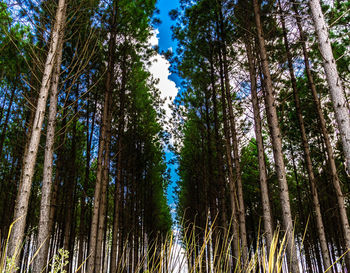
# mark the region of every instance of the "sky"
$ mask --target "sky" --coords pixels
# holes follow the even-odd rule
[[[161,25],[157,25],[157,30],[156,28],[150,42],[153,45],[158,45],[161,53],[169,50],[176,51],[177,42],[172,39],[171,25],[175,23],[169,18],[169,11],[170,11],[179,7],[179,0],[158,0],[157,7],[160,12],[157,16],[161,21]],[[154,59],[154,63],[151,65],[150,70],[154,77],[160,79],[158,86],[161,92],[161,96],[164,98],[168,98],[167,102],[165,106],[167,116],[170,117],[171,111],[167,105],[171,101],[168,96],[171,96],[173,100],[178,93],[179,79],[176,75],[169,73],[170,64],[164,57],[159,54]],[[172,214],[174,218],[175,203],[174,194],[174,189],[178,177],[176,173],[176,166],[168,164],[168,168],[170,168],[171,174],[171,181],[167,190],[167,195],[168,203],[172,210]],[[175,155],[167,149],[165,152],[167,163]]]
[[[161,20],[161,24],[158,27],[159,33],[158,38],[159,36],[159,45],[161,49],[162,50],[166,50],[171,47],[176,47],[176,41],[171,40],[171,26],[173,23],[169,16],[169,12],[173,9],[175,9],[179,7],[179,1],[177,0],[158,0],[157,4],[157,8],[160,10],[159,19]]]
[[[169,16],[169,11],[178,7],[179,5],[179,0],[158,0],[157,6],[160,11],[158,16],[162,23],[155,29],[153,36],[150,40],[151,45],[158,45],[160,52],[164,52],[170,49],[175,52],[177,44],[171,37],[171,26],[173,23]],[[158,87],[163,98],[168,97],[167,103],[171,102],[169,95],[174,99],[179,89],[180,81],[179,77],[169,72],[170,64],[162,55],[158,54],[155,58],[154,62],[149,69],[155,78],[159,78],[159,82]],[[177,225],[172,226],[175,238],[174,246],[171,251],[172,252],[171,257],[179,257],[174,261],[172,262],[170,267],[172,272],[187,272],[186,257],[184,250],[179,240]],[[173,158],[174,154],[166,148],[165,153],[167,164],[170,170],[171,180],[167,190],[167,198],[173,220],[175,220],[175,201],[174,190],[178,176],[176,172],[177,166],[169,164],[169,160]],[[171,110],[165,105],[166,114],[169,118],[171,115]]]

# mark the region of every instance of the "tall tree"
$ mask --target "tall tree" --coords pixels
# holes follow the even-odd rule
[[[315,176],[312,163],[308,141],[305,128],[304,119],[302,115],[301,104],[293,64],[287,32],[284,16],[280,0],[279,1],[279,5],[283,34],[285,49],[292,86],[297,118],[298,118],[299,127],[304,154],[305,163],[309,179],[316,220],[318,234],[320,242],[322,253],[323,260],[325,269],[331,268],[331,262],[327,244],[327,241],[325,233],[324,225],[322,217],[320,204],[317,189]]]
[[[113,1],[111,21],[109,42],[108,45],[108,63],[105,87],[103,109],[101,120],[100,131],[99,146],[98,150],[97,167],[96,180],[94,198],[94,203],[90,233],[88,266],[88,272],[95,273],[95,264],[97,243],[98,229],[101,201],[103,189],[102,181],[104,180],[103,173],[104,168],[106,168],[105,164],[109,163],[103,160],[110,156],[105,154],[109,150],[106,149],[108,140],[108,132],[110,128],[109,118],[111,110],[110,108],[112,97],[113,83],[115,75],[114,74],[116,40],[116,16],[117,8],[116,1]]]
[[[40,209],[40,218],[38,230],[38,239],[37,243],[39,252],[34,265],[34,270],[39,272],[41,270],[46,266],[50,237],[50,224],[49,217],[50,219],[51,198],[53,163],[56,121],[57,111],[57,106],[59,91],[59,82],[62,58],[62,51],[64,35],[63,30],[59,38],[58,51],[55,58],[55,64],[52,81],[50,96],[50,100],[49,113],[46,137],[43,177],[42,195]]]
[[[253,5],[259,46],[262,69],[264,77],[265,91],[264,97],[265,101],[266,113],[269,126],[273,150],[274,160],[280,188],[280,198],[283,214],[283,225],[288,244],[287,251],[290,269],[294,272],[299,272],[299,266],[297,257],[297,253],[294,241],[293,232],[293,224],[292,217],[286,173],[282,148],[282,138],[279,126],[276,109],[273,85],[271,77],[265,43],[260,16],[260,8],[257,0],[253,0]]]
[[[267,178],[267,174],[264,150],[263,142],[262,129],[262,124],[260,114],[260,110],[257,92],[257,88],[256,71],[254,59],[250,42],[247,38],[245,44],[247,56],[249,67],[250,83],[250,87],[252,100],[254,119],[254,124],[256,140],[258,153],[259,167],[259,176],[263,208],[264,222],[264,229],[266,234],[267,242],[267,246],[271,246],[272,241],[273,237],[273,226],[272,215],[268,190]]]
[[[328,32],[328,27],[325,21],[319,0],[310,0],[309,3],[314,24],[318,39],[319,47],[323,60],[323,64],[327,80],[335,114],[341,139],[346,162],[345,163],[347,170],[349,176],[350,174],[350,123],[349,106],[344,93],[342,81],[338,74],[337,66],[333,54],[331,43]],[[350,249],[350,226],[344,222],[346,215],[342,215],[345,237],[347,248]]]
[[[14,217],[14,221],[16,221],[13,227],[9,243],[9,257],[15,257],[16,263],[17,265],[19,261],[19,253],[24,236],[27,212],[28,212],[28,206],[37,154],[38,150],[42,126],[46,109],[46,103],[52,77],[52,72],[56,63],[55,61],[55,57],[58,53],[59,45],[59,40],[62,34],[64,28],[65,12],[66,11],[65,4],[66,6],[65,0],[60,0],[58,4],[54,24],[52,29],[50,45],[45,64],[44,71],[38,98],[33,125],[28,147],[28,153],[25,154],[24,165],[22,168],[22,179],[20,182],[16,203]]]

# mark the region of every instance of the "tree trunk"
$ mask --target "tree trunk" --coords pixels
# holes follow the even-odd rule
[[[105,151],[105,147],[107,136],[106,129],[109,109],[110,92],[105,91],[105,95],[104,104],[100,131],[100,135],[98,155],[97,165],[96,180],[94,198],[94,202],[92,218],[90,234],[89,252],[88,253],[89,257],[88,262],[88,273],[94,273],[94,270],[96,251],[97,234],[98,226],[99,212],[101,193],[102,184],[103,166],[103,160]],[[109,76],[107,74],[107,79]]]
[[[251,86],[251,93],[253,109],[255,130],[256,140],[258,153],[259,175],[261,194],[263,209],[264,228],[266,236],[268,249],[270,248],[273,236],[273,225],[272,216],[269,197],[267,179],[267,175],[264,150],[262,132],[262,126],[260,114],[260,110],[258,98],[257,93],[257,89],[256,72],[252,50],[249,41],[246,41],[245,44],[249,66],[249,70]]]
[[[2,155],[5,138],[8,125],[9,118],[11,113],[11,110],[15,94],[15,92],[16,88],[14,87],[11,93],[10,99],[8,107],[6,114],[5,119],[2,130],[0,138],[0,160],[2,156]]]
[[[336,193],[339,212],[341,218],[342,228],[344,235],[346,247],[349,249],[350,247],[350,229],[346,211],[344,196],[342,192],[334,158],[333,149],[331,145],[331,141],[327,130],[326,123],[322,110],[320,101],[317,93],[316,88],[311,71],[309,60],[308,52],[306,46],[306,38],[303,30],[301,21],[298,10],[298,5],[294,3],[293,8],[296,15],[297,24],[302,42],[302,46],[304,58],[305,68],[307,75],[309,86],[311,90],[315,105],[319,120],[320,127],[324,140],[328,157],[328,162],[332,178],[332,182]],[[346,256],[347,264],[350,264],[350,252]]]
[[[81,200],[81,213],[80,217],[79,236],[79,246],[78,263],[78,267],[83,263],[84,251],[84,242],[87,231],[86,227],[87,223],[86,222],[87,218],[86,212],[87,214],[86,197],[86,193],[89,182],[90,171],[91,149],[92,142],[95,125],[95,120],[97,104],[97,91],[95,96],[93,112],[92,117],[92,124],[90,129],[89,122],[90,124],[89,102],[89,98],[88,98],[86,118],[86,142],[87,144],[86,157],[85,176],[83,184],[83,189]],[[82,268],[77,272],[83,272],[84,265]]]
[[[298,92],[297,84],[295,76],[292,57],[290,51],[290,49],[285,22],[281,5],[280,0],[279,1],[281,16],[281,20],[287,60],[291,79],[292,89],[293,89],[294,101],[296,109],[296,113],[298,120],[304,154],[305,163],[307,171],[311,189],[312,198],[316,220],[318,234],[322,251],[322,255],[325,268],[326,270],[332,265],[330,258],[327,243],[324,227],[321,210],[317,189],[315,176],[314,174],[310,152],[309,146],[308,142],[304,123],[304,119],[302,115],[301,104]]]
[[[233,258],[237,259],[238,264],[241,265],[239,257],[240,257],[239,229],[239,225],[237,217],[237,209],[236,205],[238,204],[236,186],[235,187],[233,165],[231,151],[232,151],[231,147],[230,138],[229,126],[227,114],[226,98],[225,93],[224,72],[222,60],[221,52],[219,53],[220,65],[220,70],[221,92],[221,97],[223,117],[224,129],[225,140],[226,156],[228,172],[229,190],[231,209],[231,215],[230,220],[232,223],[233,241],[233,245],[235,257]]]
[[[104,166],[103,163],[108,163],[103,161],[106,150],[107,136],[108,134],[107,129],[110,110],[110,102],[112,93],[114,74],[116,40],[116,14],[117,8],[116,1],[113,1],[111,29],[110,36],[108,54],[108,66],[106,80],[105,94],[101,125],[100,132],[100,137],[98,155],[97,166],[96,181],[94,197],[94,204],[93,211],[90,234],[90,240],[88,256],[89,255],[87,270],[88,268],[88,273],[94,273],[95,271],[96,246],[98,226],[99,212],[101,193]]]
[[[215,146],[216,155],[215,162],[215,166],[217,169],[217,181],[215,178],[216,183],[210,183],[210,193],[214,196],[208,200],[210,200],[210,211],[212,223],[211,229],[213,230],[212,239],[212,245],[216,247],[219,241],[218,228],[219,224],[218,215],[219,211],[222,220],[222,227],[226,230],[228,225],[226,216],[227,212],[225,202],[226,204],[225,192],[226,188],[224,160],[222,154],[224,154],[224,151],[222,151],[222,146],[220,142],[221,138],[219,132],[220,125],[219,121],[218,112],[217,92],[216,88],[215,83],[213,52],[213,46],[211,43],[210,62],[210,71],[211,93],[211,98],[213,105],[214,126]],[[218,252],[213,251],[213,268],[218,268],[219,256]],[[216,201],[215,200],[219,197],[219,205],[222,208],[219,210]],[[234,257],[240,253],[238,251],[236,254],[236,248],[234,248]],[[235,242],[236,243],[238,239],[236,237]]]
[[[112,240],[111,254],[110,267],[111,272],[116,272],[117,268],[117,250],[118,240],[119,218],[119,211],[120,207],[119,205],[121,181],[122,171],[122,159],[123,161],[122,152],[123,141],[124,127],[124,103],[125,99],[124,80],[122,82],[122,87],[120,91],[120,112],[119,119],[120,117],[118,132],[119,136],[118,143],[118,147],[117,154],[118,152],[117,170],[117,174],[115,187],[115,191],[114,214]],[[123,71],[124,76],[125,71]]]
[[[242,260],[242,264],[245,265],[248,257],[247,235],[246,228],[245,211],[243,195],[243,191],[241,175],[241,170],[240,163],[238,142],[237,138],[236,123],[234,116],[233,109],[231,93],[230,88],[230,82],[228,72],[228,68],[226,46],[226,36],[223,24],[223,18],[221,9],[220,5],[219,14],[219,21],[221,36],[221,45],[223,60],[224,77],[225,85],[225,94],[227,99],[228,107],[228,112],[231,136],[232,140],[233,156],[233,161],[235,168],[235,179],[237,186],[237,196],[238,200],[237,205],[237,210],[239,219],[241,247]]]
[[[110,158],[109,159],[110,151],[111,129],[111,112],[109,115],[106,127],[107,127],[107,134],[105,146],[104,162],[102,178],[101,198],[101,202],[99,210],[99,216],[98,231],[96,246],[95,270],[95,272],[102,272],[101,268],[102,256],[102,246],[105,235],[105,226],[107,203],[107,193],[109,180],[109,176]],[[108,107],[111,108],[111,102]]]
[[[28,147],[28,153],[26,153],[22,170],[22,180],[20,183],[16,203],[14,215],[14,221],[16,221],[13,227],[9,243],[8,256],[11,257],[15,257],[15,263],[18,264],[19,260],[18,252],[21,247],[22,241],[23,241],[30,194],[32,182],[40,139],[43,121],[46,109],[46,104],[50,86],[52,72],[55,62],[54,60],[58,50],[59,39],[62,35],[65,17],[65,0],[60,0],[58,4],[52,35],[52,39],[50,43],[50,46],[45,65],[44,72],[39,93],[39,97],[37,102],[35,116],[32,130]]]
[[[307,222],[304,211],[302,199],[301,194],[300,184],[298,176],[297,168],[295,160],[294,150],[292,145],[290,142],[289,144],[293,169],[294,177],[296,183],[297,199],[297,204],[299,215],[299,221],[301,228],[301,232],[304,232],[303,227],[307,228],[306,227],[306,222]],[[312,264],[307,260],[308,258],[306,255],[307,264],[306,271],[302,263],[302,268],[303,272],[305,272],[312,273],[311,268],[309,265]],[[308,241],[306,237],[304,243],[303,248],[304,246],[305,252],[308,252]],[[301,245],[300,241],[299,244]]]
[[[346,162],[345,163],[349,177],[350,175],[350,118],[349,107],[346,100],[343,88],[343,84],[338,74],[335,60],[333,54],[331,44],[328,33],[328,27],[325,21],[321,8],[319,0],[310,0],[309,3],[314,24],[317,35],[320,52],[323,59],[323,64],[327,80],[337,122],[340,135],[342,141],[344,154]],[[343,222],[344,228],[344,235],[347,248],[350,249],[350,232],[349,225]],[[346,219],[346,214],[343,216],[341,211],[341,217]]]
[[[283,155],[281,134],[279,126],[275,103],[274,92],[269,67],[264,38],[263,37],[258,0],[253,0],[254,6],[255,21],[256,23],[262,68],[266,91],[264,96],[265,100],[266,113],[269,126],[273,150],[276,171],[279,183],[280,191],[280,196],[282,211],[283,213],[282,218],[288,244],[287,247],[287,254],[289,267],[293,273],[299,273],[299,266],[296,249],[293,236],[293,224],[290,204],[288,186],[286,177],[286,173]]]
[[[49,113],[47,129],[44,162],[43,171],[42,194],[40,208],[40,217],[38,231],[37,247],[39,250],[38,254],[34,263],[34,272],[40,272],[46,265],[50,239],[50,229],[49,224],[51,200],[52,179],[54,146],[55,138],[55,131],[57,111],[59,75],[60,75],[62,57],[63,37],[63,33],[59,40],[58,51],[56,57],[51,89]]]
[[[64,233],[63,240],[63,249],[69,251],[69,262],[64,268],[68,273],[71,264],[74,253],[75,229],[75,208],[77,179],[76,171],[77,151],[77,121],[78,105],[77,101],[79,96],[78,92],[79,88],[79,84],[75,88],[75,97],[76,101],[74,104],[73,120],[72,122],[71,145],[69,155],[67,153],[67,159],[65,163],[70,162],[66,166],[68,176],[65,179],[64,186],[65,190],[64,193],[65,197],[64,204],[64,213],[62,218],[64,227],[63,229]]]

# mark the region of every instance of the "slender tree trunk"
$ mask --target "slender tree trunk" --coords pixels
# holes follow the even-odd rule
[[[261,61],[266,90],[265,95],[265,101],[267,118],[269,126],[274,155],[275,167],[278,178],[280,190],[280,198],[283,215],[282,216],[284,229],[285,231],[288,244],[287,247],[287,254],[289,267],[293,273],[299,273],[299,266],[295,244],[293,236],[293,224],[290,204],[288,186],[282,148],[282,142],[276,109],[273,86],[270,73],[266,50],[265,41],[263,37],[258,0],[253,0],[254,6],[254,12],[260,50]]]
[[[16,201],[14,216],[14,221],[16,221],[13,227],[9,243],[8,256],[11,257],[15,256],[15,263],[18,264],[19,260],[18,250],[20,250],[24,235],[29,200],[32,182],[40,139],[43,121],[46,109],[46,104],[50,86],[52,72],[55,62],[55,57],[58,52],[59,37],[61,37],[64,26],[65,14],[65,0],[60,0],[58,4],[55,20],[55,23],[53,28],[49,51],[47,56],[37,104],[33,126],[28,147],[28,153],[26,153],[22,170],[22,181],[20,181],[19,189]]]
[[[210,184],[210,191],[212,195],[210,199],[210,211],[212,223],[211,229],[213,230],[212,239],[212,243],[213,247],[217,246],[218,241],[219,243],[218,229],[217,227],[219,224],[218,216],[219,210],[215,200],[219,197],[221,207],[220,211],[220,215],[223,223],[222,225],[226,231],[227,227],[227,213],[225,204],[226,202],[225,194],[226,185],[224,176],[225,172],[224,161],[222,155],[224,153],[222,150],[222,146],[220,142],[221,138],[219,134],[219,124],[217,100],[217,92],[215,84],[214,66],[213,53],[213,47],[211,44],[210,65],[211,94],[211,98],[213,103],[214,129],[215,142],[215,146],[216,156],[215,161],[218,174],[217,175],[217,184],[213,183]],[[218,269],[218,264],[219,254],[215,251],[213,251],[213,267]],[[234,253],[235,257],[238,255],[238,252]],[[238,238],[235,238],[235,243],[237,242]]]
[[[220,3],[219,12],[219,21],[221,36],[221,45],[223,60],[224,77],[225,85],[225,94],[227,99],[228,107],[228,112],[231,136],[232,140],[233,156],[233,161],[235,168],[235,178],[237,186],[237,196],[238,200],[237,205],[237,210],[239,219],[241,247],[242,257],[242,262],[244,266],[246,262],[248,257],[247,235],[246,228],[245,211],[243,195],[243,189],[242,184],[240,163],[238,142],[237,138],[236,123],[234,116],[233,109],[230,87],[230,83],[229,79],[226,46],[226,36],[223,24],[223,18]]]
[[[3,92],[4,92],[2,96],[3,100],[1,104],[0,111],[0,123],[2,122],[4,111],[5,110],[5,106],[7,99],[7,95],[8,89],[6,88],[4,88]],[[3,78],[3,75],[0,77]],[[3,71],[2,74],[4,73]]]
[[[109,107],[108,108],[110,97],[110,92],[105,92],[104,106],[103,110],[102,121],[100,131],[100,135],[98,155],[96,179],[94,198],[94,202],[92,220],[91,224],[90,237],[89,249],[88,256],[89,254],[88,265],[87,269],[89,273],[93,273],[94,271],[96,252],[97,233],[98,227],[99,212],[101,193],[102,184],[103,166],[103,161],[105,149],[105,146],[107,138],[106,130]],[[109,75],[106,76],[109,77]]]
[[[111,29],[110,36],[108,54],[108,66],[106,80],[105,94],[103,111],[102,116],[102,121],[100,131],[100,136],[98,156],[96,180],[95,190],[94,197],[94,203],[92,220],[90,234],[89,256],[88,263],[88,273],[94,273],[95,271],[96,246],[100,203],[103,174],[103,164],[108,162],[103,162],[105,151],[106,153],[106,146],[108,135],[107,128],[110,110],[110,104],[114,75],[115,53],[116,43],[115,38],[116,40],[116,17],[117,7],[116,2],[118,2],[113,0]]]
[[[49,221],[49,230],[48,234],[52,234],[52,232],[55,232],[55,222],[57,221],[58,215],[57,211],[59,200],[58,196],[59,192],[59,186],[61,179],[61,175],[63,167],[63,162],[65,161],[64,154],[64,148],[63,144],[66,136],[66,129],[61,134],[58,143],[59,148],[57,150],[57,158],[56,162],[55,175],[51,192],[50,208]],[[64,109],[63,114],[63,119],[61,122],[61,128],[65,128],[67,124],[66,115],[66,109]],[[54,255],[54,249],[52,246],[49,258]],[[60,232],[56,230],[57,236],[57,242],[59,242]]]
[[[221,92],[221,98],[223,117],[224,128],[225,140],[226,156],[228,171],[229,188],[231,208],[231,214],[230,221],[232,221],[232,228],[233,236],[234,240],[233,245],[235,257],[240,266],[239,256],[240,258],[239,233],[239,225],[237,217],[237,202],[238,204],[237,196],[236,185],[235,187],[234,176],[233,165],[231,151],[232,151],[231,147],[230,138],[229,126],[228,122],[226,100],[225,91],[224,76],[224,72],[221,53],[219,53],[220,63],[220,70]]]
[[[120,200],[119,202],[120,196],[120,192],[122,172],[122,159],[123,161],[122,154],[123,139],[124,127],[124,108],[125,92],[123,85],[120,91],[120,112],[119,119],[120,117],[118,132],[119,136],[118,143],[118,147],[117,154],[118,152],[117,173],[116,182],[115,186],[114,219],[113,223],[112,244],[111,255],[110,268],[111,272],[116,272],[117,268],[117,250],[118,238],[119,218]]]
[[[109,156],[110,152],[111,128],[111,113],[109,113],[107,124],[107,130],[106,134],[107,134],[105,146],[104,163],[102,178],[101,198],[101,202],[99,210],[99,216],[98,231],[96,246],[95,270],[95,272],[102,272],[101,268],[102,254],[102,246],[105,235],[105,223],[107,204],[107,192],[109,180],[109,174],[110,160]],[[111,102],[108,107],[111,108]]]
[[[38,254],[34,263],[34,272],[40,272],[46,265],[50,239],[50,229],[49,224],[51,200],[52,179],[55,132],[57,110],[58,94],[59,90],[58,88],[62,57],[63,37],[63,32],[62,35],[59,39],[58,52],[56,57],[51,89],[49,113],[46,137],[45,154],[44,158],[42,194],[40,208],[40,217],[38,229],[38,233],[37,246],[39,250]]]
[[[213,174],[213,166],[215,166],[215,163],[213,162],[214,158],[212,149],[211,122],[209,112],[209,105],[210,91],[207,87],[205,90],[205,118],[207,130],[206,135],[206,145],[207,161],[207,165],[203,167],[207,168],[207,172],[205,184],[205,215],[204,221],[206,221],[209,217],[209,205],[207,201],[206,203],[206,200],[210,200],[209,192],[210,182],[210,181],[214,181],[215,178]],[[207,245],[204,253],[204,255],[203,253],[204,258],[202,261],[202,271],[206,272],[207,264],[210,268],[210,261],[208,264],[208,259],[206,256],[208,250],[208,246]],[[204,235],[203,233],[204,239],[203,241],[207,239],[205,239],[205,233]]]
[[[14,87],[11,93],[11,94],[8,107],[5,118],[5,121],[4,121],[2,130],[0,138],[0,160],[2,156],[2,155],[5,138],[7,130],[9,118],[11,113],[11,110],[15,94],[16,88]]]
[[[307,171],[311,189],[312,198],[316,220],[318,234],[322,251],[322,255],[325,269],[328,269],[331,265],[331,263],[327,243],[324,227],[321,210],[318,194],[317,190],[316,181],[313,169],[309,146],[306,133],[303,116],[302,115],[301,104],[298,92],[297,84],[294,71],[292,57],[290,51],[289,41],[288,40],[284,17],[283,17],[281,4],[279,0],[279,3],[281,15],[281,20],[286,53],[291,80],[292,87],[293,91],[294,99],[301,137],[304,154],[305,163]]]
[[[323,59],[323,64],[327,80],[329,86],[329,90],[333,104],[335,115],[338,125],[339,132],[342,140],[344,154],[346,162],[345,163],[349,177],[350,175],[350,116],[349,107],[345,97],[345,94],[343,88],[343,84],[338,74],[335,60],[333,54],[328,32],[328,27],[324,18],[319,0],[310,0],[309,3],[314,24],[318,39],[319,48]],[[350,249],[350,231],[349,224],[343,223],[344,235],[347,249]],[[341,218],[346,218],[346,213],[344,216],[341,211]],[[350,260],[350,253],[349,255],[348,254]]]
[[[321,105],[311,71],[309,58],[308,53],[306,46],[306,38],[302,26],[297,4],[293,4],[293,8],[296,15],[297,24],[302,42],[302,46],[304,58],[305,68],[309,84],[312,94],[317,112],[318,115],[320,128],[324,139],[327,154],[328,158],[328,162],[332,178],[332,182],[336,193],[338,206],[339,211],[342,225],[342,229],[344,234],[346,247],[349,249],[350,247],[350,229],[346,209],[344,197],[340,184],[339,178],[337,172],[334,156],[333,150],[330,138],[327,130],[326,123],[322,110]],[[350,252],[346,256],[347,264],[350,264]]]
[[[64,212],[65,212],[62,216],[63,224],[64,228],[63,229],[64,234],[63,237],[63,249],[69,251],[69,262],[64,268],[68,273],[71,266],[74,253],[75,229],[75,213],[76,191],[77,181],[76,172],[77,150],[77,122],[78,104],[77,102],[79,95],[78,96],[79,85],[75,87],[75,95],[76,103],[74,104],[74,108],[72,126],[72,132],[70,152],[67,158],[70,164],[66,166],[68,173],[67,177],[64,184],[65,189]]]
[[[260,110],[258,98],[257,93],[257,89],[256,72],[253,54],[249,41],[246,41],[245,44],[249,66],[249,70],[251,86],[251,93],[253,109],[255,130],[256,140],[258,153],[259,175],[261,194],[263,209],[264,228],[266,236],[267,241],[268,249],[271,244],[273,236],[273,225],[272,216],[269,197],[267,179],[267,175],[264,150],[262,132],[262,126],[260,114]]]
[[[294,178],[296,182],[297,198],[297,205],[299,214],[299,218],[300,226],[302,227],[306,227],[306,219],[302,203],[303,204],[301,195],[300,184],[298,176],[297,168],[295,160],[294,150],[292,145],[290,142],[289,145],[291,154],[291,158],[293,167]],[[311,268],[309,265],[312,264],[307,259],[307,265],[306,272],[312,273]],[[304,247],[306,252],[308,252],[308,245],[307,238],[303,246]],[[305,269],[302,263],[302,268],[305,273]],[[301,229],[301,233],[305,230]],[[308,258],[306,255],[306,259]]]
[[[86,193],[89,182],[90,171],[91,149],[92,142],[95,125],[95,119],[97,107],[97,94],[96,92],[92,117],[92,122],[91,129],[89,125],[90,121],[89,102],[89,97],[88,100],[86,119],[86,129],[87,127],[86,136],[86,141],[87,145],[86,152],[86,158],[85,175],[83,187],[83,191],[81,199],[81,211],[80,220],[79,233],[80,231],[79,238],[79,245],[78,264],[79,267],[83,263],[84,251],[84,244],[85,236],[87,232],[86,225],[87,213],[86,200]],[[83,273],[83,267],[78,271]]]

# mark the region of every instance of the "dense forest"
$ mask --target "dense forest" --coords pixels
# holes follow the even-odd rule
[[[346,0],[178,0],[178,8],[168,13],[173,23],[171,35],[177,45],[175,50],[163,51],[151,42],[162,19],[156,0],[0,0],[0,273],[49,272],[173,273],[250,272],[273,273],[350,272],[350,227],[349,223],[350,173],[350,2]],[[168,60],[171,72],[179,78],[177,98],[165,99],[157,78],[150,71],[156,55]],[[176,179],[175,197],[171,197],[168,189]],[[170,197],[176,200],[176,210],[169,202]]]

